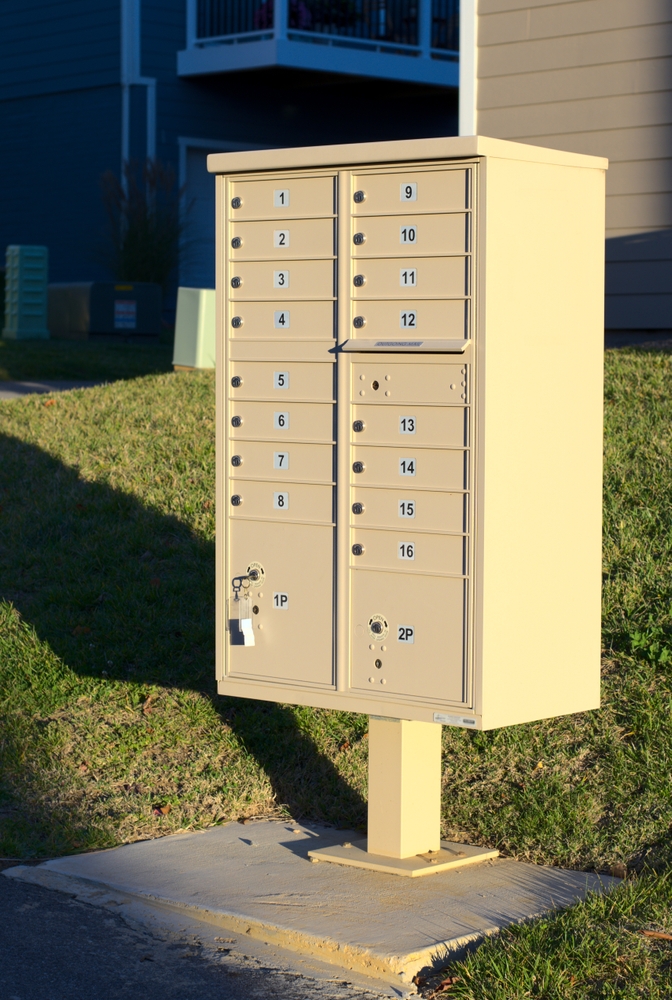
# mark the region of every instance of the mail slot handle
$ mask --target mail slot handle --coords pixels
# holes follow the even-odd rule
[[[424,353],[464,353],[471,342],[471,339],[459,340],[440,339],[388,340],[378,340],[348,339],[342,346],[342,350],[346,352],[387,352]]]

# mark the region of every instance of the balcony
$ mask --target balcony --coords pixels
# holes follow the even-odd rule
[[[178,74],[185,77],[275,66],[390,79],[452,87],[458,87],[459,65],[459,0],[187,0],[187,48],[178,53]]]

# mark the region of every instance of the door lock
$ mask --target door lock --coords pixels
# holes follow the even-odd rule
[[[234,276],[231,280],[231,288],[237,289],[241,287],[242,283],[242,279],[238,276]]]
[[[358,515],[362,514],[365,508],[363,504],[359,502],[355,502],[352,506],[352,510],[353,514]]]
[[[241,237],[235,236],[231,241],[231,245],[233,249],[239,249],[242,245],[243,242]]]
[[[358,433],[363,431],[365,428],[365,424],[363,420],[358,419],[353,422],[353,430]]]
[[[356,556],[361,556],[364,552],[364,546],[358,543],[354,543],[352,547],[352,554]]]

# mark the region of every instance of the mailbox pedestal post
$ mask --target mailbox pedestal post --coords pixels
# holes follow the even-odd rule
[[[437,724],[370,716],[369,735],[368,839],[309,851],[312,861],[324,861],[415,877],[497,857],[499,851],[440,841],[441,763],[441,726]]]
[[[367,853],[400,859],[440,850],[441,752],[441,726],[431,723],[371,717],[369,729],[369,772]]]

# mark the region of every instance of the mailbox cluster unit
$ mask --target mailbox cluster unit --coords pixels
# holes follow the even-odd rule
[[[489,728],[592,708],[599,703],[604,184],[605,160],[480,137],[465,137],[212,155],[208,168],[217,175],[218,415],[218,680],[220,693],[356,711],[385,717]]]

